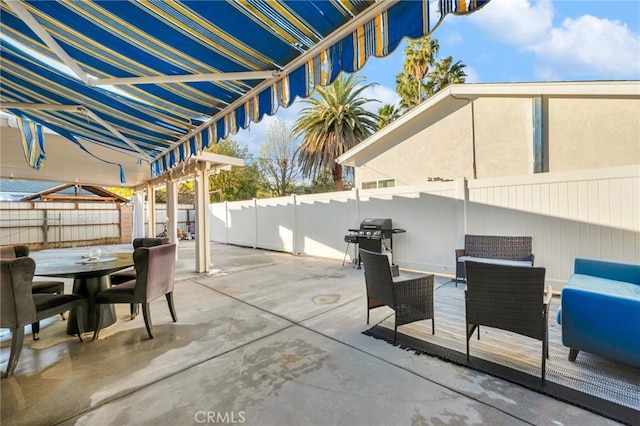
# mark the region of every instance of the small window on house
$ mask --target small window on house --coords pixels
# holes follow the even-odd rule
[[[395,179],[380,179],[382,180],[372,181],[366,181],[361,184],[362,189],[373,189],[380,188],[395,187]]]

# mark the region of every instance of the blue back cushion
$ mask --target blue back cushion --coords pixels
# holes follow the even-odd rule
[[[588,259],[576,258],[574,266],[574,273],[593,276],[613,280],[632,283],[640,285],[640,265],[634,264],[629,264]]]

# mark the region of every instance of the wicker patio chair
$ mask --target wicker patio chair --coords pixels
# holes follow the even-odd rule
[[[432,333],[435,333],[434,312],[434,275],[426,275],[413,278],[394,276],[387,255],[360,249],[360,254],[364,267],[367,296],[367,324],[369,324],[369,310],[387,305],[395,311],[394,344],[396,340],[398,326],[417,321],[428,319],[432,319]]]
[[[548,309],[551,298],[551,291],[549,287],[545,293],[545,268],[539,267],[521,267],[472,262],[466,262],[467,287],[465,292],[467,335],[467,362],[469,362],[469,341],[476,329],[480,339],[479,326],[487,326],[516,333],[542,341],[542,356],[541,371],[542,383],[545,383],[546,358],[548,358]]]

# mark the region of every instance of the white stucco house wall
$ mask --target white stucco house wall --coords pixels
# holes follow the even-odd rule
[[[604,168],[628,165],[640,165],[640,81],[600,81],[590,82],[516,83],[494,84],[463,84],[449,86],[341,156],[337,161],[342,164],[355,167],[355,183],[357,188],[369,189],[378,187],[408,185],[437,180],[485,178]]]

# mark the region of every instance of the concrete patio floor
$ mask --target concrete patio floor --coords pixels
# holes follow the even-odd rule
[[[156,337],[148,340],[142,316],[129,320],[128,305],[117,305],[117,323],[101,332],[99,341],[82,343],[65,333],[66,323],[58,317],[50,319],[35,343],[28,334],[14,377],[1,380],[1,425],[121,425],[130,424],[177,425],[200,424],[297,425],[515,425],[522,424],[591,425],[616,424],[602,417],[498,379],[427,356],[421,356],[360,333],[393,313],[387,307],[371,311],[371,325],[367,326],[363,272],[337,261],[212,243],[213,274],[194,274],[194,242],[180,242],[174,297],[179,321],[173,324],[163,297],[153,303],[151,309]],[[34,251],[34,259],[83,254],[88,248]],[[9,341],[3,341],[1,355],[3,371],[9,355]],[[129,246],[103,246],[106,251],[130,251]],[[436,277],[437,284],[449,279]]]

